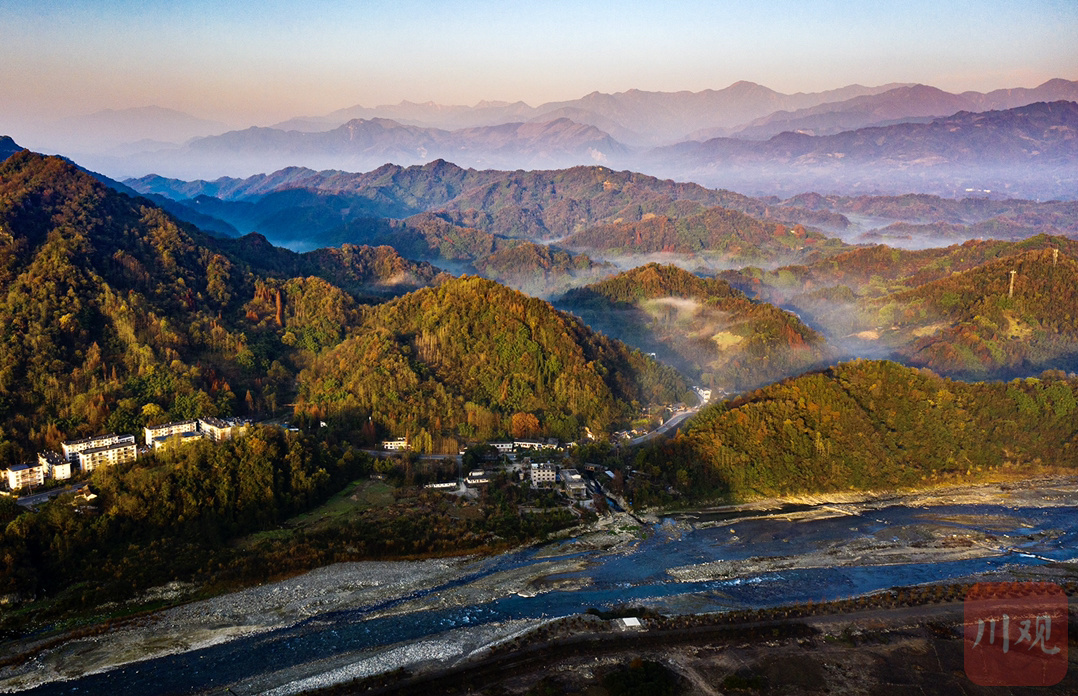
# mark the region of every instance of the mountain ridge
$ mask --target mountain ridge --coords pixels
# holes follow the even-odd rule
[[[964,111],[925,123],[908,123],[872,127],[821,136],[784,132],[762,142],[723,138],[683,143],[649,151],[649,170],[657,175],[682,176],[706,184],[719,180],[751,193],[763,185],[772,193],[814,190],[829,194],[865,188],[867,192],[930,193],[967,188],[1010,191],[1012,195],[1038,191],[1031,197],[1078,196],[1078,176],[1073,165],[1078,161],[1078,102],[1041,102],[1013,109],[979,113]]]

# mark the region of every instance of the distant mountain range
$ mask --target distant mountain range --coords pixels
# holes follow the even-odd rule
[[[716,137],[729,136],[745,139],[766,139],[783,132],[796,132],[811,135],[829,135],[860,128],[923,120],[952,115],[962,111],[978,112],[1010,109],[1042,101],[1078,101],[1078,82],[1054,79],[1036,88],[999,90],[985,94],[974,92],[955,94],[924,85],[903,85],[883,92],[855,97],[841,101],[828,102],[794,111],[778,111],[732,130],[720,128],[696,132],[690,135],[690,140],[705,140]]]
[[[962,111],[942,118],[869,127],[818,136],[786,131],[762,141],[723,137],[647,149],[629,147],[602,130],[564,118],[542,123],[514,123],[449,131],[408,125],[383,119],[351,121],[329,132],[313,133],[256,128],[199,139],[178,150],[133,156],[129,162],[145,160],[144,169],[164,160],[166,170],[195,171],[224,168],[233,171],[271,171],[294,166],[351,171],[369,171],[388,161],[407,166],[444,158],[468,169],[559,169],[581,164],[600,164],[759,195],[789,195],[810,190],[832,193],[902,193],[914,191],[954,196],[962,192],[1001,192],[1009,196],[1033,198],[1078,198],[1078,102],[1056,101],[986,112]],[[854,120],[894,114],[896,102],[881,101],[842,113]],[[943,104],[955,102],[933,89],[901,89],[905,95],[929,92],[940,99],[918,101],[929,110],[944,109]]]
[[[635,90],[611,94],[593,92],[579,99],[545,103],[534,108],[522,102],[482,102],[474,107],[441,105],[430,102],[420,104],[404,101],[397,105],[369,108],[358,106],[340,110],[326,116],[296,119],[279,124],[274,128],[317,131],[329,131],[353,119],[390,119],[404,124],[453,130],[525,121],[545,122],[565,118],[601,129],[630,146],[651,146],[680,141],[693,132],[706,128],[722,127],[731,128],[779,110],[797,109],[884,92],[899,86],[895,84],[873,87],[857,85],[816,93],[783,94],[752,82],[740,81],[724,89],[695,92],[654,92]]]
[[[968,189],[1032,198],[1075,198],[1073,163],[1066,158],[1064,171],[1043,171],[1073,126],[1068,116],[1055,125],[1063,137],[1053,140],[1050,133],[991,131],[1007,142],[1033,137],[1041,159],[1034,163],[1021,156],[1013,170],[1009,152],[992,141],[985,157],[973,157],[983,145],[969,128],[990,131],[967,116],[996,111],[1014,115],[1013,123],[998,126],[1026,128],[1020,123],[1033,103],[1078,102],[1078,81],[1054,79],[1036,87],[956,94],[923,84],[854,85],[826,92],[785,94],[751,82],[738,82],[724,89],[695,92],[594,92],[578,99],[531,106],[522,102],[482,102],[472,107],[406,102],[391,106],[346,108],[323,116],[297,118],[274,126],[228,131],[220,124],[155,107],[104,112],[45,126],[32,139],[12,134],[33,147],[76,155],[81,164],[115,177],[153,173],[190,179],[248,175],[291,167],[368,171],[387,163],[405,166],[442,159],[475,169],[553,169],[596,163],[760,195],[788,195],[812,189],[824,193],[903,193],[913,191],[953,196]],[[849,165],[879,157],[869,169]],[[944,118],[951,122],[919,131],[911,126],[931,126]],[[886,144],[870,148],[869,141],[883,137]]]
[[[230,129],[226,124],[196,117],[180,111],[156,106],[147,106],[127,109],[107,109],[84,115],[74,116],[43,124],[23,140],[36,149],[45,149],[69,156],[88,154],[107,154],[118,157],[144,152],[178,147],[192,139],[222,133]]]
[[[184,210],[219,219],[242,233],[258,231],[276,242],[303,249],[347,243],[388,244],[407,256],[439,263],[476,263],[475,268],[513,285],[505,262],[510,259],[531,269],[577,276],[593,269],[587,261],[518,248],[521,242],[565,243],[601,261],[605,257],[671,252],[727,267],[732,263],[790,261],[840,244],[814,231],[791,230],[797,223],[842,228],[849,220],[832,212],[782,205],[733,193],[597,166],[532,172],[465,169],[444,161],[404,168],[391,164],[363,174],[293,169],[248,178],[189,182],[152,176],[128,180],[127,184],[144,195],[171,197],[173,213],[198,225]],[[617,240],[608,234],[607,227],[620,231]],[[479,263],[486,256],[505,251],[498,257]]]
[[[629,152],[628,148],[597,128],[561,118],[546,122],[514,123],[462,129],[454,131],[406,125],[387,119],[355,119],[331,131],[320,133],[254,128],[196,140],[184,150],[184,157],[211,162],[226,157],[235,162],[250,161],[253,168],[265,171],[297,164],[318,168],[365,170],[382,163],[419,164],[442,158],[461,161],[479,168],[515,168],[523,162],[527,168],[557,169],[585,162],[604,162],[611,158],[621,159]]]
[[[925,123],[906,123],[847,131],[833,135],[817,136],[786,132],[762,142],[718,137],[702,143],[688,142],[650,151],[643,158],[640,169],[662,176],[673,176],[713,185],[717,183],[745,192],[849,191],[924,192],[956,194],[964,190],[1040,198],[1078,197],[1078,102],[1060,101],[980,113],[966,111]]]
[[[921,84],[890,84],[874,87],[854,85],[824,92],[784,94],[751,82],[742,81],[720,90],[657,92],[634,90],[612,94],[594,92],[576,100],[549,102],[533,108],[522,102],[482,102],[473,107],[408,102],[371,108],[356,106],[323,116],[294,119],[272,126],[279,130],[330,131],[354,119],[388,119],[409,125],[453,130],[525,121],[544,122],[562,118],[598,128],[631,147],[664,145],[684,140],[704,140],[714,137],[729,136],[762,139],[784,131],[809,129],[818,135],[915,118],[948,116],[963,110],[980,111],[1008,109],[1041,101],[1078,100],[1078,82],[1055,78],[1035,88],[1002,89],[986,93],[972,92],[954,94]],[[799,120],[816,117],[815,125]]]

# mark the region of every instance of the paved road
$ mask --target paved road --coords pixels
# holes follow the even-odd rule
[[[644,435],[639,436],[628,441],[627,444],[631,446],[639,445],[667,432],[674,428],[689,417],[696,414],[699,411],[700,405],[691,409],[679,413],[654,430]]]
[[[30,507],[45,502],[50,499],[66,493],[79,490],[89,484],[84,482],[82,483],[73,485],[62,488],[54,489],[31,495],[21,496],[16,500],[18,504],[26,507]]]

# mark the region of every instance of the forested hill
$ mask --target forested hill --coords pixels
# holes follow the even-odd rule
[[[109,431],[137,433],[145,423],[207,415],[245,415],[266,412],[288,401],[302,352],[317,350],[343,337],[342,321],[358,313],[357,299],[398,294],[440,279],[434,267],[406,262],[389,249],[352,248],[301,255],[269,246],[264,239],[216,240],[178,222],[147,201],[116,193],[67,161],[23,151],[0,163],[0,324],[6,328],[0,336],[0,465],[12,464],[42,447],[56,447],[63,439]]]
[[[588,286],[567,292],[563,298],[566,303],[581,306],[594,303],[599,307],[613,303],[632,305],[645,300],[674,296],[682,298],[704,300],[724,298],[747,299],[743,293],[733,288],[726,281],[698,276],[677,266],[652,263],[623,272]]]
[[[706,386],[736,391],[768,383],[827,363],[831,353],[823,338],[793,315],[769,304],[751,300],[723,280],[699,277],[678,267],[651,263],[586,287],[568,291],[557,304],[579,315],[590,325],[647,352],[652,352]]]
[[[324,353],[300,377],[300,399],[296,407],[320,418],[384,423],[392,435],[405,436],[420,450],[453,451],[461,439],[545,435],[577,440],[586,426],[597,434],[633,416],[640,405],[670,403],[690,398],[687,385],[676,372],[593,331],[572,316],[554,310],[550,305],[485,279],[464,276],[369,309],[357,331],[340,345]]]
[[[393,248],[385,245],[376,246],[344,244],[339,247],[327,247],[300,254],[273,245],[261,235],[250,234],[237,239],[215,239],[210,242],[215,248],[249,265],[260,274],[281,277],[317,276],[343,289],[362,301],[374,302],[403,294],[416,289],[441,282],[450,276],[428,262],[407,260]]]
[[[755,267],[720,275],[757,298],[795,309],[832,342],[854,356],[891,358],[908,365],[925,366],[950,376],[972,379],[1004,379],[1035,374],[1045,369],[1078,369],[1078,328],[1073,321],[1078,311],[1074,294],[1078,242],[1059,236],[1040,235],[1021,241],[975,240],[945,248],[908,251],[879,246],[853,250],[804,266],[790,266],[768,271]],[[1014,297],[1010,297],[1010,271],[1015,270]]]
[[[903,351],[909,363],[926,366],[965,376],[978,376],[1027,373],[1050,367],[1072,371],[1078,368],[1078,262],[1058,250],[1044,249],[998,260],[876,301],[876,305],[900,329],[912,330],[920,339]]]
[[[947,277],[956,272],[969,270],[985,263],[1035,250],[1055,248],[1072,257],[1078,257],[1078,242],[1066,237],[1041,234],[1017,242],[987,239],[979,239],[943,247],[918,250],[907,250],[878,245],[853,249],[805,265],[792,265],[766,271],[759,268],[749,268],[721,273],[722,277],[738,287],[751,290],[768,301],[785,302],[803,294],[829,287],[844,286],[859,295],[877,296],[912,288]]]
[[[575,254],[547,245],[536,244],[531,242],[522,242],[513,246],[504,248],[475,262],[474,266],[482,276],[520,290],[530,295],[546,297],[560,292],[569,287],[610,274],[617,269],[610,263],[596,263],[584,254]]]
[[[1011,382],[965,383],[945,379],[929,371],[876,361],[856,361],[766,387],[731,402],[716,404],[701,412],[685,434],[651,448],[642,471],[651,476],[650,483],[641,478],[635,491],[637,504],[666,501],[665,487],[672,484],[687,498],[727,497],[737,499],[782,494],[912,487],[982,478],[1003,473],[1030,473],[1043,466],[1074,472],[1078,459],[1078,381],[1057,372]]]
[[[366,173],[289,169],[248,179],[186,182],[149,176],[124,182],[143,193],[165,195],[201,214],[213,215],[242,231],[256,230],[275,240],[293,239],[303,231],[309,241],[320,243],[362,240],[344,238],[342,224],[373,218],[403,218],[434,211],[456,224],[508,237],[550,240],[615,220],[636,221],[649,214],[679,218],[696,214],[707,208],[722,207],[758,218],[791,225],[798,224],[845,228],[849,220],[830,211],[775,204],[736,193],[595,166],[549,171],[474,171],[440,160],[420,166],[404,167],[389,164]]]
[[[756,263],[780,261],[794,256],[801,251],[828,240],[820,233],[807,230],[799,225],[791,229],[780,223],[765,223],[739,212],[719,207],[712,207],[684,217],[648,214],[637,220],[621,220],[596,226],[576,233],[560,242],[565,247],[575,249],[590,249],[619,254],[644,254],[661,252],[683,254],[712,254],[732,263]],[[839,248],[838,242],[832,242],[831,247]]]

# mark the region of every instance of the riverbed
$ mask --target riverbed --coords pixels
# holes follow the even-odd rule
[[[764,503],[673,515],[643,526],[627,515],[618,515],[567,539],[490,557],[337,564],[286,580],[175,608],[100,636],[75,640],[43,652],[25,665],[0,670],[0,690],[48,694],[125,693],[187,694],[213,692],[292,694],[405,666],[454,663],[553,618],[620,604],[647,606],[666,613],[711,612],[850,597],[896,586],[986,578],[1075,576],[1073,568],[1058,564],[1078,562],[1078,478],[959,488],[900,496],[849,495]]]

